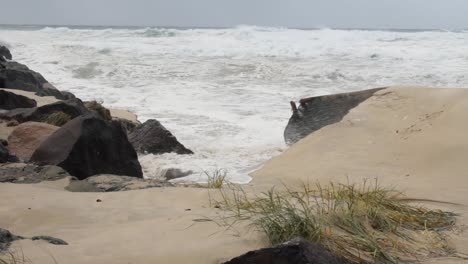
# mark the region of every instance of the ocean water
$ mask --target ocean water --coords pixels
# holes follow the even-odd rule
[[[10,47],[15,59],[41,73],[59,89],[70,91],[84,100],[98,100],[108,107],[127,109],[136,113],[141,121],[153,118],[158,119],[187,147],[194,151],[195,155],[142,155],[140,159],[146,178],[159,177],[163,169],[176,168],[194,171],[185,181],[206,181],[205,173],[220,169],[227,169],[229,180],[243,184],[250,180],[248,173],[270,158],[285,150],[283,131],[290,116],[289,101],[307,97],[391,85],[411,85],[441,87],[468,87],[468,31],[441,31],[344,30],[324,29],[305,30],[248,26],[222,29],[138,28],[11,26],[0,26],[0,42]]]

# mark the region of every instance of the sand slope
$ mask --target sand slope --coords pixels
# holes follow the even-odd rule
[[[67,180],[54,182],[42,183],[36,185],[0,184],[0,226],[18,234],[29,236],[40,234],[55,236],[68,242],[69,246],[56,246],[41,242],[24,240],[14,243],[13,248],[20,248],[33,264],[53,263],[50,254],[60,263],[126,263],[219,263],[252,249],[264,246],[253,234],[244,230],[241,236],[212,222],[204,222],[200,219],[216,216],[217,209],[210,209],[207,189],[196,188],[161,188],[113,193],[72,193],[63,190]],[[100,203],[95,201],[101,199]]]
[[[289,184],[304,182],[353,182],[362,183],[364,179],[372,180],[377,179],[381,185],[397,188],[413,198],[427,199],[459,204],[455,205],[443,203],[430,202],[429,205],[460,213],[460,224],[468,224],[468,124],[467,120],[468,108],[468,89],[434,89],[407,87],[393,87],[378,92],[372,97],[355,108],[340,122],[323,128],[311,134],[294,145],[283,154],[266,163],[263,168],[253,174],[253,186],[269,187],[274,183],[284,182]],[[453,239],[460,251],[468,253],[468,236],[461,235]],[[452,260],[459,264],[467,260]]]

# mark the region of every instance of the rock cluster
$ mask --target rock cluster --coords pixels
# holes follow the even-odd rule
[[[95,101],[84,102],[69,93],[57,90],[40,74],[17,62],[11,61],[12,57],[7,47],[0,46],[0,88],[16,89],[35,92],[38,96],[55,96],[60,101],[40,106],[36,101],[13,92],[0,89],[0,121],[10,127],[6,134],[10,134],[7,141],[3,140],[0,145],[0,164],[0,177],[0,182],[25,183],[33,183],[45,180],[55,180],[70,176],[82,181],[74,181],[69,189],[103,191],[127,190],[165,186],[169,185],[158,181],[144,180],[137,153],[144,154],[148,153],[157,154],[172,152],[179,154],[192,154],[193,152],[178,142],[174,135],[156,120],[149,120],[143,124],[133,121],[113,117],[110,110]],[[19,161],[25,163],[13,163]]]

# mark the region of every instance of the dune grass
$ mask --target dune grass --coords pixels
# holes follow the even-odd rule
[[[11,251],[8,251],[4,252],[0,252],[0,264],[23,264],[30,263],[25,257],[23,253],[22,252],[20,253]]]
[[[219,189],[223,187],[223,185],[228,183],[227,179],[227,170],[223,169],[216,169],[211,172],[211,173],[207,171],[204,172],[205,176],[207,176],[207,181],[206,188],[213,189]]]
[[[241,187],[230,184],[227,188],[220,189],[221,199],[217,201],[211,201],[216,207],[224,210],[226,214],[222,215],[222,222],[229,226],[238,221],[247,221],[256,229],[264,233],[272,245],[284,242],[296,237],[301,237],[319,243],[332,252],[345,258],[352,263],[395,263],[418,260],[427,256],[444,256],[453,254],[454,250],[447,245],[445,231],[452,229],[456,224],[455,214],[438,210],[433,210],[405,202],[403,193],[380,187],[377,183],[357,185],[331,184],[324,186],[319,184],[311,185],[305,184],[296,190],[291,189],[284,186],[283,191],[273,189],[259,195],[250,195]]]
[[[59,111],[51,114],[43,119],[42,122],[57,126],[61,127],[62,126],[72,119],[71,116],[61,111]]]

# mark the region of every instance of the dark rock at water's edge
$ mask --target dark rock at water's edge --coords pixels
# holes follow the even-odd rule
[[[18,108],[32,108],[37,106],[37,102],[34,100],[24,96],[9,92],[4,90],[0,90],[0,109],[9,110],[15,109]]]
[[[129,139],[132,144],[138,153],[143,153],[160,154],[174,152],[178,154],[193,154],[193,152],[180,143],[173,134],[169,131],[158,121],[154,119],[150,119],[145,122],[139,127],[135,128],[132,132],[129,133]]]
[[[76,98],[63,101],[59,101],[54,103],[33,108],[20,108],[11,110],[5,113],[0,113],[0,118],[11,120],[15,120],[21,123],[31,121],[40,122],[44,122],[58,126],[63,125],[67,121],[79,116],[90,112],[84,105],[81,100]]]
[[[31,161],[40,165],[56,165],[64,169],[73,176],[79,179],[84,179],[94,175],[103,174],[111,174],[129,176],[142,178],[142,170],[136,153],[133,147],[128,140],[126,132],[118,122],[102,120],[99,116],[93,113],[78,117],[70,121],[46,139],[36,150],[31,157]]]
[[[301,99],[299,108],[297,108],[294,102],[291,102],[293,113],[284,132],[284,136],[285,140],[288,145],[293,144],[312,133],[328,125],[341,121],[348,112],[372,96],[377,92],[387,87],[384,87],[348,93],[344,93],[331,95],[313,97],[309,98]]]
[[[53,96],[59,99],[63,100],[75,98],[75,96],[68,92],[62,92],[57,89],[52,85],[40,74],[30,69],[26,66],[17,62],[13,61],[7,61],[3,59],[0,59],[0,88],[6,88],[15,89],[33,92],[39,96]]]
[[[9,231],[5,229],[1,228],[0,229],[0,253],[7,250],[12,242],[19,240],[28,239],[28,238],[20,236],[14,235]],[[55,245],[68,245],[68,243],[61,239],[55,238],[50,236],[46,236],[40,235],[42,236],[34,236],[29,239],[34,240],[42,240]]]
[[[25,184],[38,183],[44,181],[53,181],[65,178],[70,176],[65,170],[57,166],[48,165],[40,166],[32,164],[18,163],[10,163],[6,164],[0,164],[0,182],[19,183]]]
[[[9,231],[5,229],[1,228],[0,229],[0,253],[3,251],[7,250],[11,243],[17,240],[20,240],[25,238],[23,237],[14,235]]]
[[[173,186],[172,184],[153,179],[143,179],[132,177],[125,176],[107,175],[96,175],[80,181],[71,181],[69,185],[65,188],[69,191],[74,192],[111,192],[124,191],[144,189],[162,187],[168,187]]]
[[[7,47],[3,46],[0,45],[0,57],[2,57],[2,56],[7,59],[10,60],[12,60],[12,55],[10,51]]]
[[[320,245],[315,243],[310,242],[304,239],[293,239],[293,240],[277,246],[249,252],[241,256],[224,263],[225,264],[348,264],[350,263],[346,260],[333,254]]]

